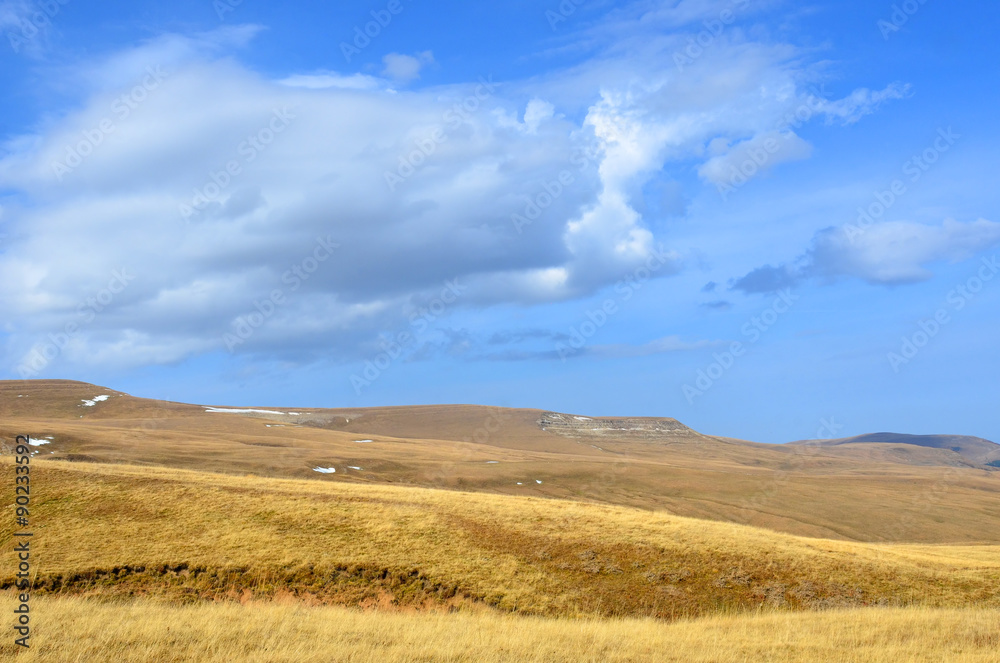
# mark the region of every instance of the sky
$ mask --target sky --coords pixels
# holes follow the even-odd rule
[[[0,379],[73,378],[147,397],[217,405],[329,407],[456,403],[538,408],[578,414],[673,417],[704,433],[773,443],[878,432],[967,434],[1000,441],[996,405],[1000,306],[1000,194],[994,156],[999,152],[997,4],[968,1],[582,0],[488,3],[405,0],[321,2],[2,0],[0,21]]]

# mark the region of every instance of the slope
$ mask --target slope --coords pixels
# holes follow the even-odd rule
[[[278,407],[215,408],[143,399],[93,385],[58,381],[0,382],[0,436],[8,445],[16,434],[29,433],[42,439],[37,454],[64,461],[138,464],[338,483],[398,484],[512,495],[571,499],[668,511],[677,515],[751,524],[794,534],[864,541],[906,541],[932,543],[1000,543],[1000,475],[976,466],[951,451],[906,445],[852,445],[833,447],[758,444],[703,435],[672,419],[588,417],[533,410],[460,405],[328,410]]]
[[[528,615],[683,617],[766,606],[793,610],[877,605],[1000,606],[1000,549],[994,546],[877,545],[797,537],[751,527],[690,519],[627,508],[566,501],[399,487],[240,477],[157,468],[64,463],[35,459],[32,464],[32,552],[38,571],[36,592],[120,597],[151,595],[175,601],[275,599],[356,606],[482,608]],[[0,547],[13,546],[12,505],[7,505],[0,530]],[[0,589],[13,586],[12,570],[0,577]],[[2,460],[6,472],[12,471],[10,458]]]

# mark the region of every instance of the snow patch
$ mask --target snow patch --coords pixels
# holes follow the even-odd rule
[[[327,468],[317,467],[312,469],[314,469],[314,471],[325,474],[332,474],[336,472],[335,468]]]
[[[43,439],[39,438],[29,438],[29,445],[34,446],[39,446],[49,444],[53,439],[52,437],[48,437]]]
[[[367,440],[356,440],[353,442],[358,443],[371,443],[374,441],[370,439],[365,439]]]
[[[574,419],[578,420],[579,421],[590,421],[593,419],[586,417],[575,416]]]
[[[83,405],[85,407],[92,407],[96,405],[96,403],[106,401],[111,397],[108,395],[100,395],[90,400],[82,399]]]
[[[277,411],[253,409],[240,409],[224,408],[206,407],[204,411],[214,413],[249,413],[272,414],[283,415],[287,413]]]
[[[357,470],[358,471],[362,471],[362,468],[360,467],[352,466],[348,466],[349,469]]]
[[[544,483],[540,480],[536,480],[536,484],[541,484]]]
[[[487,464],[497,464],[500,462],[498,461],[486,461]]]

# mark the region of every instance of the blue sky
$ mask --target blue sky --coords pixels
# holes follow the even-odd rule
[[[795,2],[739,0],[599,1],[478,3],[397,1],[328,3],[17,1],[0,2],[2,129],[0,152],[0,377],[67,378],[99,383],[143,396],[216,404],[331,407],[452,402],[543,408],[583,414],[672,416],[706,433],[770,442],[881,431],[970,434],[998,440],[995,331],[1000,320],[1000,195],[994,163],[998,151],[996,6],[973,2]]]

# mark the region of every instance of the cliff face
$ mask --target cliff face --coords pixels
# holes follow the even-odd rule
[[[547,412],[539,420],[539,426],[545,431],[573,438],[605,438],[654,441],[675,439],[679,437],[700,436],[696,432],[674,419],[670,418],[594,418]]]

